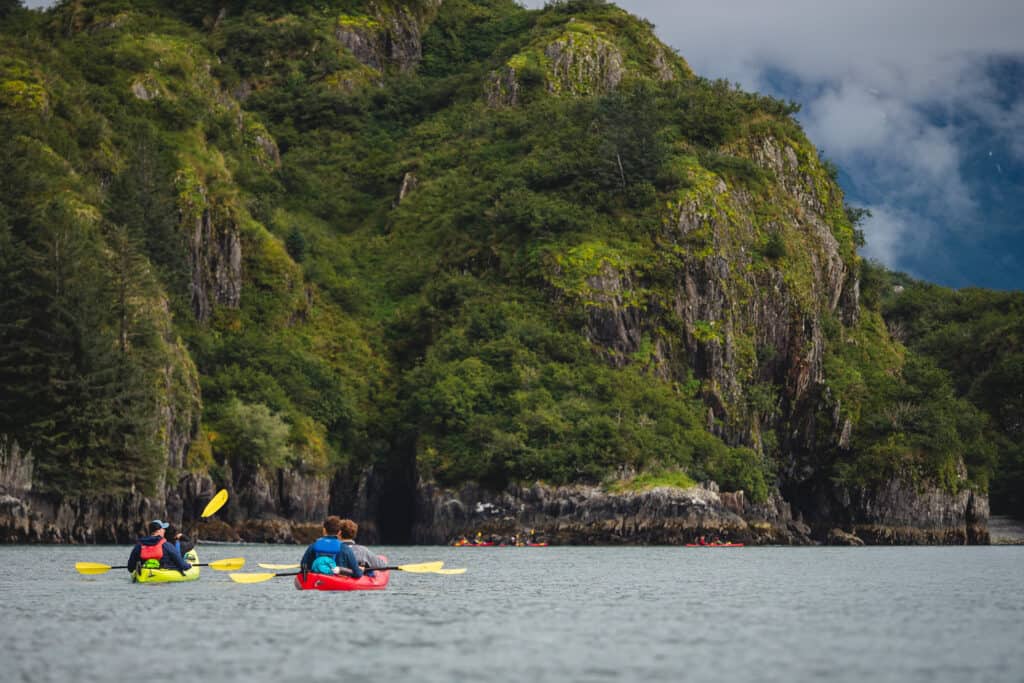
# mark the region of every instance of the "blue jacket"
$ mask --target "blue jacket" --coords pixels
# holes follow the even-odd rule
[[[316,558],[322,556],[333,557],[337,566],[350,569],[352,578],[359,578],[363,576],[363,572],[357,561],[353,552],[349,546],[343,543],[335,536],[323,536],[307,548],[301,560],[301,567],[304,571],[308,571]]]
[[[165,542],[163,546],[163,555],[160,561],[161,568],[176,569],[183,572],[191,568],[191,564],[184,560],[180,553],[172,542]],[[140,539],[131,552],[127,565],[129,574],[134,571],[140,562],[140,556],[142,545],[151,546],[157,544],[162,538],[158,536],[149,536]]]

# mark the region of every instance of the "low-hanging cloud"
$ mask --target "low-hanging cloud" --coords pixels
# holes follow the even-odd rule
[[[979,205],[962,170],[972,140],[970,133],[983,130],[986,137],[998,140],[1001,159],[992,158],[992,174],[1002,171],[1002,163],[1024,164],[1024,93],[998,81],[990,67],[994,61],[1024,58],[1024,4],[1018,0],[978,0],[968,3],[945,0],[861,0],[852,4],[815,0],[725,0],[719,3],[653,0],[621,0],[616,4],[655,23],[659,37],[678,51],[700,75],[738,82],[746,89],[776,93],[799,101],[804,109],[799,116],[812,141],[847,172],[854,194],[875,213],[865,227],[869,242],[865,253],[900,268],[900,240],[934,232],[937,219],[952,229],[962,226],[980,227]],[[543,6],[542,0],[531,0],[526,6]],[[778,91],[781,75],[785,92]]]

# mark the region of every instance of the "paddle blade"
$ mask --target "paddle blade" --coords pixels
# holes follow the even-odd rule
[[[210,562],[208,566],[214,570],[223,571],[235,571],[243,568],[245,563],[245,558],[229,558]]]
[[[80,573],[84,575],[94,575],[103,574],[111,570],[111,566],[105,564],[89,562],[77,562],[75,565],[75,569]]]
[[[441,569],[444,563],[443,561],[437,561],[435,562],[431,562],[415,564],[400,565],[394,568],[402,571],[414,573],[431,573]]]
[[[445,568],[443,569],[439,569],[432,572],[431,573],[446,575],[456,575],[463,574],[468,570],[465,568]]]
[[[278,575],[272,573],[233,573],[228,575],[232,581],[237,583],[248,584],[260,583],[268,581]]]
[[[227,501],[228,497],[228,493],[226,489],[221,489],[210,501],[201,513],[201,517],[205,518],[210,516],[217,512]]]
[[[298,564],[280,564],[262,563],[258,563],[258,567],[265,569],[278,570],[293,569],[297,569],[301,566]]]

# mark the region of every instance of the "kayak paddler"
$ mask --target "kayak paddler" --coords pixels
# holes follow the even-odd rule
[[[346,544],[342,542],[339,536],[341,529],[342,521],[340,517],[332,515],[324,520],[322,531],[323,535],[307,548],[300,562],[302,571],[323,574],[343,574],[356,578],[363,577],[363,572],[351,548]]]
[[[166,541],[165,534],[169,524],[157,519],[150,522],[148,526],[148,536],[140,538],[131,552],[127,565],[128,573],[134,573],[138,567],[157,569],[155,568],[176,569],[183,574],[191,568],[191,564],[184,560],[175,545]]]
[[[377,555],[371,552],[367,547],[358,544],[354,541],[358,533],[358,527],[357,523],[350,519],[342,519],[340,526],[339,537],[343,544],[349,547],[352,551],[359,565],[367,569],[366,573],[372,576],[374,574],[373,570],[382,568],[387,566],[387,562]]]

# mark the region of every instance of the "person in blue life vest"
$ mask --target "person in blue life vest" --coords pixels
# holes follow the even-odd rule
[[[185,561],[175,545],[167,541],[165,537],[166,530],[169,524],[159,520],[154,520],[148,524],[149,535],[140,539],[132,549],[127,565],[128,572],[133,573],[138,568],[153,568],[178,569],[183,575],[192,565]]]
[[[388,564],[382,558],[374,553],[364,546],[355,543],[355,539],[358,532],[358,527],[357,523],[350,519],[342,519],[339,534],[340,540],[351,549],[359,565],[365,569],[367,574],[371,576],[375,574],[373,570],[384,568]]]
[[[356,578],[363,577],[363,572],[350,546],[342,542],[339,536],[343,522],[340,517],[333,515],[326,518],[323,524],[323,536],[310,545],[305,552],[301,560],[300,565],[302,571],[321,574],[342,574]]]

